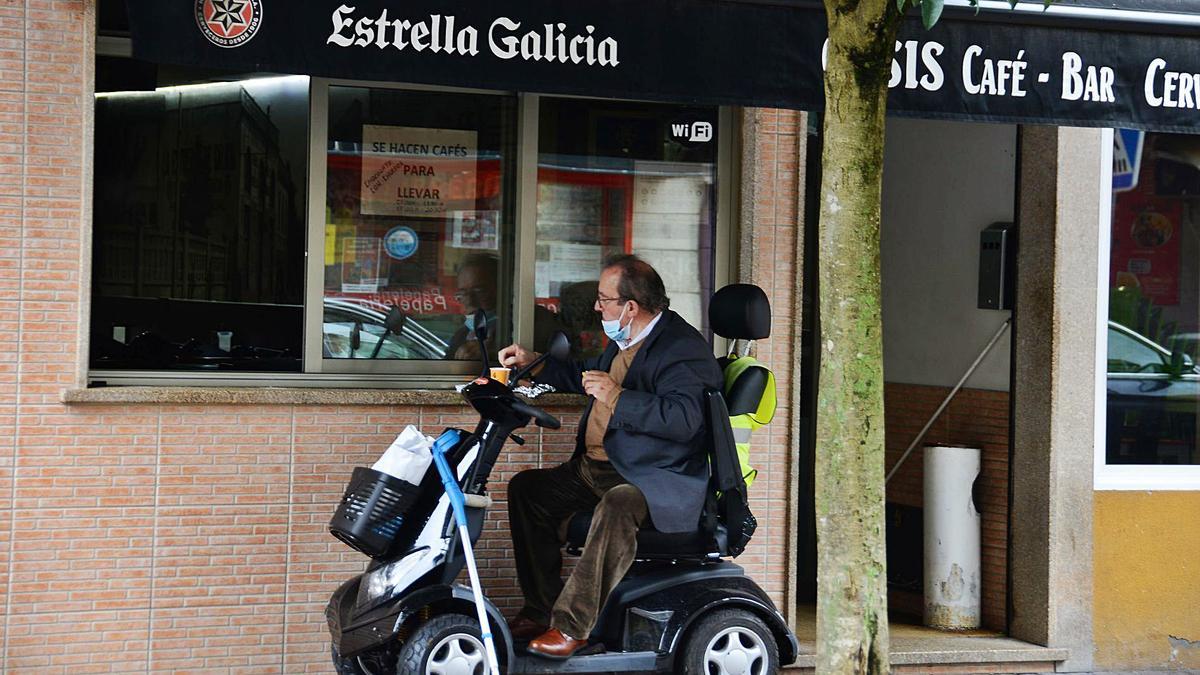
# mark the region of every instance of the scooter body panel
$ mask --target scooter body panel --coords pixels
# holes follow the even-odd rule
[[[722,609],[739,608],[752,612],[762,620],[774,635],[781,665],[790,665],[795,661],[799,650],[798,642],[771,600],[753,580],[741,575],[724,577],[709,581],[691,582],[647,597],[637,603],[637,607],[645,614],[667,610],[673,611],[662,636],[662,648],[672,656],[682,650],[689,629],[700,619],[710,612]]]
[[[668,659],[663,667],[670,668],[688,629],[708,611],[719,608],[742,607],[759,616],[771,630],[778,645],[781,664],[792,664],[798,651],[798,644],[771,600],[754,581],[747,577],[740,566],[727,560],[701,562],[695,561],[638,563],[613,592],[591,637],[610,648],[629,652],[654,651]]]
[[[354,657],[395,640],[406,622],[426,607],[436,607],[436,613],[457,612],[474,617],[475,610],[472,590],[459,584],[417,585],[415,590],[400,596],[358,617],[355,623],[343,626],[330,626],[334,646],[343,657]],[[511,636],[502,614],[486,597],[485,605],[497,647],[505,657],[507,663],[514,663]],[[340,596],[343,605],[354,602],[351,592],[357,593],[357,584],[342,586],[331,602],[330,609]]]

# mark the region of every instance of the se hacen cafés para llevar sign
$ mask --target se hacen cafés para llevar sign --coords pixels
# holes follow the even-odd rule
[[[151,61],[224,68],[236,71],[306,74],[328,77],[707,104],[726,104],[818,110],[823,106],[822,71],[826,33],[824,13],[817,7],[792,3],[719,0],[600,0],[564,3],[559,0],[172,0],[127,0],[135,57]],[[997,15],[948,15],[930,31],[911,19],[901,27],[891,68],[889,109],[892,114],[953,119],[1193,131],[1200,128],[1200,37],[1120,30],[1002,22]]]
[[[448,203],[474,193],[476,188],[477,132],[469,130],[437,129],[372,125],[363,125],[361,199],[361,212],[365,215],[382,215],[428,217],[444,217],[448,210]]]

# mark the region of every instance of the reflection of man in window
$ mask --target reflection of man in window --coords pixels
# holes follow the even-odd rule
[[[450,339],[445,358],[452,359],[480,361],[479,343],[474,338],[475,319],[477,310],[483,310],[487,323],[487,340],[485,346],[493,355],[497,350],[497,335],[499,328],[497,309],[497,288],[499,261],[495,255],[479,253],[466,257],[459,270],[456,286],[455,299],[462,306],[463,322]],[[554,313],[538,305],[535,309],[535,344],[542,346],[548,343],[551,334],[563,328]]]
[[[451,337],[447,351],[447,358],[474,360],[480,360],[479,344],[474,338],[476,311],[483,310],[487,322],[488,336],[485,346],[490,352],[495,351],[497,283],[499,262],[496,256],[488,254],[472,254],[464,260],[457,276],[455,299],[463,308],[464,323]]]

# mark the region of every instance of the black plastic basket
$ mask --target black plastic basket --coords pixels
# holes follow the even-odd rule
[[[356,550],[372,557],[378,557],[387,554],[402,523],[405,512],[416,500],[419,490],[417,486],[387,474],[365,467],[356,467],[345,493],[328,527],[332,535]]]

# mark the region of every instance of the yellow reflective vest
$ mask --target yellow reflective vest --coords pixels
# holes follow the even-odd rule
[[[750,440],[753,431],[769,423],[773,418],[777,404],[775,379],[770,369],[753,357],[742,356],[731,359],[724,368],[724,392],[727,398],[738,378],[750,368],[761,368],[767,372],[767,383],[757,407],[754,411],[738,415],[731,415],[730,421],[739,458],[741,472],[748,488],[756,478],[757,472],[750,464]]]

